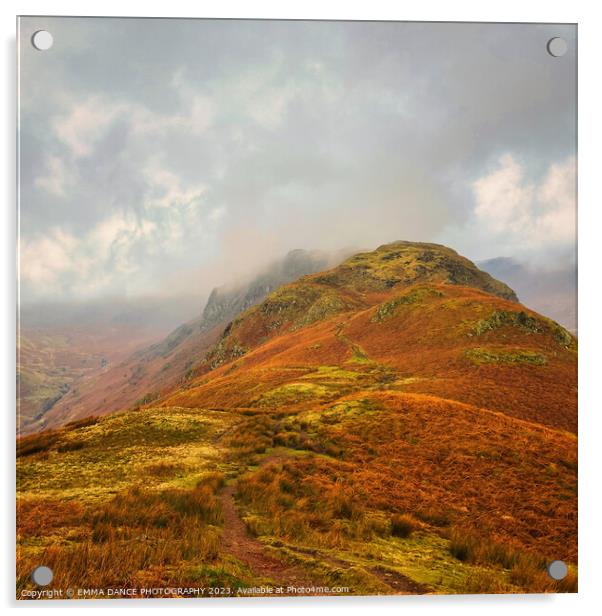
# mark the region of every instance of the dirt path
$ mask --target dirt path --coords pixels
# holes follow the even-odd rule
[[[222,546],[224,550],[249,567],[256,575],[259,580],[269,581],[278,586],[311,587],[325,586],[324,582],[313,578],[308,572],[299,567],[287,564],[266,554],[265,546],[259,541],[249,535],[245,524],[238,514],[234,500],[235,486],[231,484],[225,487],[221,494],[221,500],[224,519],[224,531],[222,537]],[[391,588],[391,594],[423,594],[429,591],[426,587],[395,571],[376,566],[366,569]],[[341,560],[326,558],[325,561],[337,567],[349,568],[350,564]]]
[[[413,595],[420,594],[425,594],[430,591],[427,587],[396,571],[390,570],[383,567],[375,567],[368,570],[383,582],[393,589],[393,594],[409,594]]]
[[[260,580],[267,580],[276,585],[286,587],[290,586],[301,587],[321,586],[324,584],[314,579],[305,571],[293,565],[289,565],[266,554],[264,545],[259,541],[249,536],[245,524],[236,511],[233,495],[235,490],[234,485],[227,485],[222,492],[221,498],[224,521],[224,530],[222,538],[223,549],[252,569]]]

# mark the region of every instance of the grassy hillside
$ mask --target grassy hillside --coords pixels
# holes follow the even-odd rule
[[[340,389],[314,383],[304,396],[291,398],[297,409],[328,401],[345,390],[364,388],[422,393],[463,402],[573,432],[577,424],[576,390],[577,340],[561,326],[517,303],[511,290],[484,273],[481,279],[473,265],[464,269],[465,258],[448,256],[452,251],[429,244],[394,243],[352,258],[330,272],[307,276],[272,293],[265,301],[240,315],[226,329],[222,338],[201,365],[198,377],[165,401],[164,405],[261,408],[265,404],[262,396],[308,371],[331,366],[355,366],[363,371]],[[457,283],[470,279],[476,286]]]
[[[297,583],[346,587],[353,593],[534,592],[575,591],[577,552],[576,340],[560,326],[519,304],[512,291],[445,247],[399,242],[350,259],[336,269],[304,277],[274,292],[231,322],[190,380],[178,390],[137,410],[73,425],[18,440],[18,591],[31,586],[27,576],[40,561],[55,569],[57,586],[225,586],[234,594],[251,585]],[[544,568],[554,558],[568,561],[571,574],[561,582],[552,582]]]
[[[18,404],[17,431],[23,433],[38,431],[54,424],[49,419],[61,408],[79,396],[86,384],[99,378],[139,347],[148,344],[154,335],[144,328],[127,325],[96,325],[68,327],[20,328],[17,355],[17,400]]]
[[[335,258],[318,251],[293,250],[248,280],[214,288],[201,315],[184,323],[165,336],[132,352],[120,355],[120,362],[112,361],[102,370],[90,373],[79,379],[77,387],[70,389],[69,394],[56,397],[48,408],[38,408],[38,423],[23,425],[21,432],[26,433],[46,427],[54,428],[68,422],[92,415],[102,415],[153,402],[188,380],[194,368],[214,345],[229,321],[245,310],[261,301],[270,293],[282,285],[310,272],[321,270]],[[115,349],[111,348],[112,357],[120,348],[121,340],[117,340]],[[46,364],[46,370],[55,370],[51,357]],[[41,388],[37,388],[36,395],[47,395]],[[128,330],[122,333],[122,341],[128,338]],[[127,315],[134,319],[136,315]]]

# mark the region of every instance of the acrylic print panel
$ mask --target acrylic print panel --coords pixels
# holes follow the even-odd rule
[[[575,592],[577,588],[577,369],[575,184],[576,172],[576,26],[553,24],[417,23],[24,17],[19,20],[20,272],[17,451],[17,598],[90,598]]]

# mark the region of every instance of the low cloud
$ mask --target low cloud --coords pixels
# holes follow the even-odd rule
[[[42,54],[25,45],[21,51],[21,300],[79,299],[112,294],[172,293],[175,286],[205,294],[210,286],[257,267],[295,248],[335,250],[349,245],[367,248],[398,239],[444,241],[473,259],[516,254],[527,249],[538,259],[560,258],[558,251],[573,242],[574,112],[574,28],[570,26],[188,20],[153,20],[22,18],[22,42],[36,29],[52,29],[56,43],[51,54]],[[550,35],[563,35],[570,42],[568,55],[557,63],[544,49]]]
[[[528,169],[511,154],[504,154],[499,160],[495,169],[477,180],[472,185],[475,201],[474,215],[486,238],[507,254],[549,254],[554,251],[561,252],[576,246],[576,162],[573,155],[561,162],[551,164],[539,180],[530,180],[527,175]]]

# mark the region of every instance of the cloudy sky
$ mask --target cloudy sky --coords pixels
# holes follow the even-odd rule
[[[575,26],[454,24],[24,18],[20,22],[21,292],[22,302],[181,292],[208,287],[294,248],[370,248],[395,239],[435,241],[447,244],[474,260],[510,255],[544,268],[564,267],[575,259]],[[29,37],[38,29],[48,29],[54,36],[53,48],[43,53],[32,48]],[[570,48],[563,58],[554,58],[546,52],[546,42],[555,35],[566,39]]]

